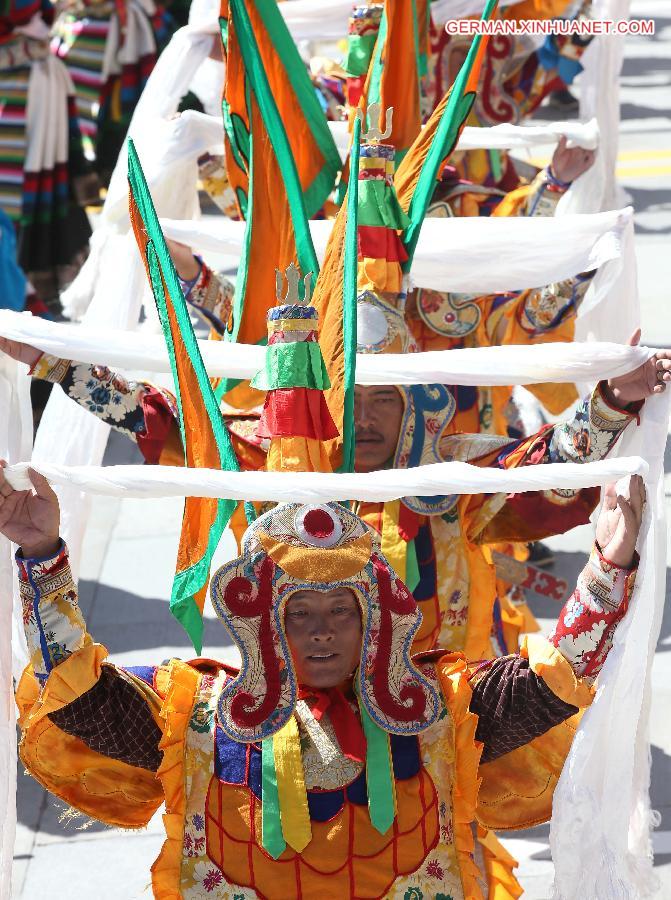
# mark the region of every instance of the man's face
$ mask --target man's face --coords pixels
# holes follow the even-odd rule
[[[383,467],[395,453],[398,443],[404,407],[400,392],[394,386],[372,386],[364,387],[356,385],[355,389],[354,408],[356,446],[355,451],[355,472],[369,472]]]
[[[293,594],[287,602],[285,610],[285,630],[299,682],[306,686],[321,689],[336,687],[351,675],[359,662],[361,651],[362,629],[359,606],[353,592],[345,587],[329,590],[302,590]]]

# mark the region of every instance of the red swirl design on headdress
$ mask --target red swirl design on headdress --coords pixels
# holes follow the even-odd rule
[[[513,48],[510,36],[499,35],[491,37],[486,50],[483,68],[483,86],[479,94],[483,110],[490,120],[498,123],[515,121],[515,110],[512,104],[505,101],[505,91],[496,87],[496,80],[499,75],[496,65],[495,60],[505,59],[512,54]]]
[[[275,651],[271,621],[272,601],[272,581],[275,566],[271,558],[266,557],[260,565],[258,573],[258,590],[254,592],[254,582],[243,576],[234,577],[225,588],[223,600],[233,616],[246,619],[260,616],[258,631],[258,644],[266,685],[266,693],[261,703],[255,707],[257,700],[251,693],[242,690],[233,698],[230,708],[230,716],[237,726],[247,728],[255,728],[271,715],[276,708],[280,697],[280,665]]]
[[[377,582],[380,607],[380,629],[377,653],[375,657],[373,691],[380,710],[386,715],[403,722],[418,721],[422,719],[425,713],[427,700],[424,690],[417,682],[403,686],[400,690],[398,700],[391,694],[388,675],[391,657],[391,648],[393,633],[393,615],[407,615],[417,611],[413,596],[399,579],[395,579],[393,586],[388,566],[377,556],[373,556],[373,566]]]

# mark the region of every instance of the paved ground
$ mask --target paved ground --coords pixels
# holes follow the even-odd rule
[[[82,605],[92,632],[110,648],[115,660],[125,665],[160,660],[173,655],[189,658],[189,648],[180,629],[168,614],[167,605],[181,516],[180,501],[143,502],[96,499],[86,542],[85,563],[81,584]],[[629,39],[622,81],[622,125],[619,176],[631,195],[637,212],[637,251],[643,308],[644,336],[650,344],[671,346],[671,315],[667,288],[671,280],[671,140],[671,2],[659,0],[633,3],[636,16],[657,18],[655,39]],[[148,869],[162,842],[162,827],[158,815],[144,833],[134,834],[106,829],[96,824],[84,830],[59,823],[59,809],[34,781],[19,774],[19,823],[15,858],[14,897],[39,900],[56,890],[72,900],[126,900],[147,895]],[[664,886],[660,896],[671,897],[671,722],[666,713],[671,695],[671,613],[665,618],[654,670],[654,697],[652,731],[653,805],[662,812],[662,825],[655,838],[656,862]],[[545,827],[514,836],[508,845],[521,861],[521,874],[529,900],[549,898],[552,872]],[[591,538],[587,528],[552,541],[558,557],[555,571],[572,581],[582,567]],[[232,652],[211,610],[207,615],[205,655],[220,656]],[[107,461],[127,462],[138,461],[127,441],[112,439]],[[558,610],[550,605],[535,608],[548,624]],[[222,558],[231,554],[232,544],[226,541],[219,550]]]

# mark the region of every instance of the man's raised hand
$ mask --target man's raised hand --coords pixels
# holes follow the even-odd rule
[[[29,476],[33,485],[33,490],[15,491],[4,476],[4,469],[8,463],[0,459],[0,532],[11,541],[19,545],[25,558],[43,558],[51,556],[57,551],[59,544],[59,523],[60,517],[58,499],[48,482],[41,474],[29,469]]]
[[[629,499],[618,493],[615,484],[608,484],[604,490],[602,507],[596,524],[596,538],[602,553],[606,560],[622,568],[632,568],[636,544],[641,524],[646,495],[643,479],[638,474],[630,477],[629,492]]]
[[[605,382],[607,398],[616,405],[623,408],[632,403],[646,400],[650,396],[664,392],[667,385],[671,380],[671,350],[659,350],[638,368],[621,376],[609,379]],[[628,342],[630,346],[637,346],[640,340],[641,330],[637,329]]]

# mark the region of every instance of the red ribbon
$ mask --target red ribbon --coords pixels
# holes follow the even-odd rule
[[[340,747],[345,756],[354,761],[364,763],[366,755],[366,741],[360,721],[340,688],[336,687],[325,691],[313,688],[299,688],[299,699],[315,701],[309,704],[315,719],[319,722],[327,711]]]

